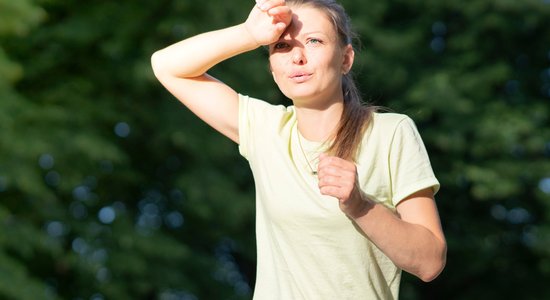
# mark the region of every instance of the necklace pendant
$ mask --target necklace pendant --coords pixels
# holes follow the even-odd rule
[[[296,128],[297,139],[298,141],[298,146],[301,152],[309,170],[313,176],[317,176],[318,173],[316,169],[315,171],[314,169],[310,163],[309,157],[306,154],[302,145],[301,138],[300,134]]]

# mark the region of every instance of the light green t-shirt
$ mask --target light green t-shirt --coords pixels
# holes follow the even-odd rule
[[[275,106],[263,101],[240,95],[239,114],[239,151],[249,162],[255,180],[256,196],[257,274],[254,299],[292,300],[305,299],[317,300],[326,299],[398,299],[401,270],[372,243],[339,208],[337,199],[319,194],[317,177],[310,171],[317,166],[316,158],[326,145],[305,140],[298,132],[294,107]],[[362,190],[372,198],[392,209],[405,197],[419,190],[430,187],[437,191],[440,185],[434,175],[423,143],[412,120],[404,115],[389,113],[375,113],[371,127],[365,132],[357,162],[359,181]]]

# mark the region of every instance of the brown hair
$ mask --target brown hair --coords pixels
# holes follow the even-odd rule
[[[342,90],[344,98],[344,107],[334,141],[327,151],[329,154],[334,155],[347,160],[355,160],[359,149],[364,132],[372,120],[372,114],[377,109],[373,106],[363,104],[362,98],[350,71],[342,76]],[[286,4],[290,6],[301,6],[306,5],[323,11],[333,23],[342,47],[353,44],[352,42],[355,35],[351,28],[351,22],[349,17],[342,6],[334,0],[287,0]]]

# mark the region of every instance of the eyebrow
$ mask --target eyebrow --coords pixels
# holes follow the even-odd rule
[[[314,30],[312,31],[304,32],[300,33],[300,36],[305,36],[318,34],[327,35],[328,37],[328,34],[322,31],[318,30]]]
[[[316,34],[321,33],[319,34],[323,34],[327,35],[323,32],[318,30],[313,30],[315,31],[310,31],[301,33],[301,35],[305,35]]]
[[[330,35],[321,31],[317,31],[313,30],[315,31],[311,31],[300,33],[297,37],[302,37],[306,36],[315,35],[322,35],[328,38],[330,38]],[[283,34],[277,41],[283,41],[286,39],[283,37],[288,35],[288,31],[287,34]],[[295,37],[293,39],[297,38]]]

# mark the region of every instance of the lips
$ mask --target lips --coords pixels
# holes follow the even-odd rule
[[[294,72],[290,74],[289,78],[293,81],[297,83],[301,83],[307,81],[312,75],[312,73],[311,73],[300,71],[296,72]]]

